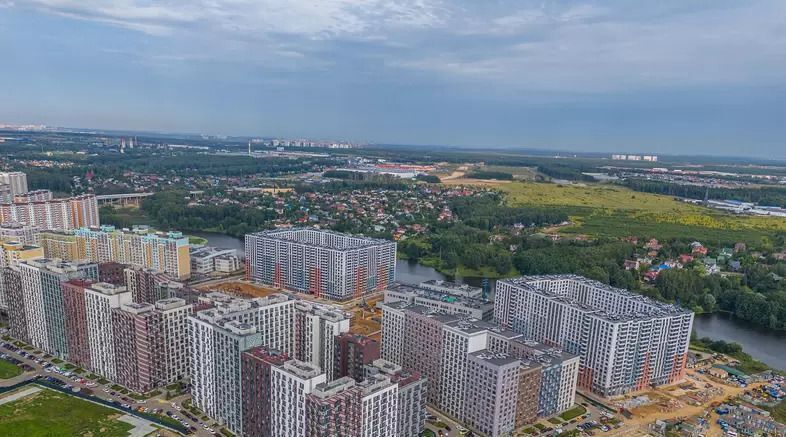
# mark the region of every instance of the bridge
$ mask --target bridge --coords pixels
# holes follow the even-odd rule
[[[123,206],[134,205],[138,206],[143,198],[153,196],[155,193],[125,193],[123,194],[97,195],[96,199],[99,205],[116,205]]]

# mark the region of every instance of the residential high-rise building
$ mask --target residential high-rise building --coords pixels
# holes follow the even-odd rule
[[[41,259],[44,257],[42,249],[38,246],[27,245],[20,242],[0,241],[0,269],[8,267],[15,267],[19,262],[29,260]],[[2,275],[0,275],[0,310],[8,310],[8,304]]]
[[[552,347],[522,340],[522,335],[478,319],[467,319],[428,308],[403,302],[379,305],[383,312],[382,325],[382,350],[384,359],[386,353],[401,359],[398,365],[428,378],[426,399],[429,404],[457,420],[470,422],[476,431],[485,433],[491,430],[501,435],[533,420],[541,409],[539,403],[542,397],[553,396],[553,404],[547,405],[549,409],[567,409],[574,401],[578,370],[578,357]],[[493,403],[481,404],[471,399],[470,394],[495,392],[501,390],[505,393],[504,405],[497,403],[504,400],[495,398]],[[548,365],[549,377],[541,381],[541,369]],[[497,418],[489,416],[491,409],[496,410]],[[481,387],[480,383],[489,384],[493,375],[494,384]],[[389,329],[390,323],[399,329]],[[390,342],[396,347],[387,347]]]
[[[329,380],[335,379],[334,367],[335,361],[334,357],[336,336],[349,331],[350,323],[350,316],[337,308],[304,301],[297,301],[294,305],[295,310],[294,317],[294,350],[293,357],[298,360],[308,362],[317,366],[324,372]]]
[[[275,230],[246,235],[246,250],[247,276],[252,280],[279,288],[315,295],[327,299],[344,301],[384,289],[395,280],[396,243],[385,240],[368,238],[309,228]]]
[[[118,309],[123,305],[131,303],[131,294],[123,287],[105,283],[95,283],[85,290],[85,308],[88,331],[88,340],[90,348],[90,360],[93,372],[112,380],[117,380],[117,361],[115,336],[113,320],[113,310]]]
[[[479,351],[469,353],[467,360],[467,374],[472,383],[465,385],[464,402],[467,406],[463,415],[463,420],[468,427],[484,435],[493,437],[511,435],[516,427],[516,419],[518,400],[519,373],[521,361],[502,353],[494,353],[484,349]]]
[[[99,281],[102,282],[125,286],[131,291],[129,287],[126,285],[125,270],[127,266],[123,264],[114,262],[99,263]]]
[[[388,376],[381,374],[374,374],[357,384],[361,391],[361,424],[360,435],[366,437],[398,437],[398,384],[393,383]]]
[[[29,339],[32,345],[49,353],[64,359],[68,359],[68,344],[66,334],[65,309],[61,284],[71,279],[82,278],[96,280],[98,275],[97,264],[82,262],[64,262],[56,260],[38,259],[19,263]]]
[[[159,324],[161,340],[160,346],[155,355],[154,375],[157,384],[166,385],[188,378],[191,374],[192,365],[191,340],[188,330],[189,326],[188,318],[193,312],[193,305],[187,304],[185,300],[172,297],[156,301],[154,310],[160,320]]]
[[[472,318],[490,321],[494,318],[494,304],[490,301],[478,298],[474,298],[451,295],[441,291],[436,291],[432,288],[423,288],[410,285],[396,283],[387,288],[384,293],[384,303],[402,302],[422,306],[443,312],[447,314],[454,314]],[[441,288],[448,288],[443,281]]]
[[[115,345],[116,369],[116,381],[122,385],[137,392],[144,393],[150,391],[156,384],[154,369],[156,356],[161,347],[162,337],[160,324],[161,320],[152,304],[146,303],[127,303],[118,308],[112,308],[112,326]]]
[[[380,343],[368,337],[347,332],[336,337],[334,341],[335,346],[333,370],[334,374],[330,379],[335,379],[347,376],[357,381],[362,381],[366,376],[366,366],[373,364],[376,360],[380,358]]]
[[[86,258],[84,247],[73,233],[60,232],[56,231],[41,231],[38,236],[39,245],[43,248],[45,256],[50,259],[77,260]]]
[[[371,365],[365,366],[366,378],[378,374],[386,375],[394,383],[398,385],[398,414],[397,425],[398,437],[419,436],[425,428],[425,416],[427,381],[419,372],[406,370],[396,364],[383,359],[376,359]]]
[[[20,269],[16,266],[2,269],[3,285],[4,292],[7,304],[7,312],[9,320],[9,331],[12,337],[27,343],[31,342],[30,341],[27,322],[28,318],[26,309]]]
[[[73,229],[84,226],[98,226],[100,222],[97,201],[94,195],[90,194],[68,198],[43,200],[0,203],[0,222],[11,222],[20,223],[30,226],[36,226],[43,229],[64,230]]]
[[[542,368],[538,363],[523,359],[519,371],[518,401],[517,399],[515,428],[518,429],[526,425],[533,423],[537,420],[540,410],[539,406],[540,404],[541,382]]]
[[[83,258],[98,262],[108,262],[113,261],[134,266],[145,267],[169,274],[178,279],[187,279],[190,275],[190,259],[188,238],[183,236],[181,232],[157,233],[148,233],[147,228],[136,228],[132,231],[118,230],[111,226],[104,225],[99,227],[82,227],[73,231],[77,239],[77,246],[85,252],[78,254]]]
[[[243,430],[246,435],[253,436],[272,436],[271,426],[272,422],[271,413],[271,396],[272,392],[271,381],[272,366],[281,366],[290,359],[287,355],[276,350],[263,347],[255,347],[244,351],[241,358],[242,396],[243,401],[242,412]]]
[[[694,314],[677,306],[657,302],[646,297],[577,276],[563,275],[526,277],[498,281],[496,286],[495,317],[503,325],[531,339],[551,345],[559,346],[571,354],[580,356],[579,387],[603,396],[616,396],[649,386],[675,382],[683,377]]]
[[[199,302],[212,307],[198,312],[199,317],[204,320],[210,320],[217,324],[232,320],[237,320],[255,326],[262,336],[261,345],[284,352],[291,356],[294,355],[294,342],[295,332],[294,328],[295,306],[296,300],[284,294],[274,294],[261,298],[246,299],[234,298],[224,294],[213,292],[201,297]]]
[[[560,413],[570,408],[575,402],[575,393],[579,375],[580,361],[579,357],[568,353],[558,348],[529,340],[524,340],[520,338],[516,338],[509,343],[508,352],[514,357],[532,361],[540,364],[541,386],[538,403],[538,407],[541,415],[548,416]]]
[[[0,185],[7,185],[9,192],[12,196],[29,192],[28,191],[27,175],[25,173],[16,171],[17,172],[0,172]]]
[[[194,404],[208,415],[227,427],[232,432],[237,435],[244,435],[243,424],[243,389],[241,373],[241,356],[244,351],[262,344],[262,336],[254,325],[238,320],[224,320],[212,316],[209,310],[198,312],[188,318],[190,324],[192,360],[192,393]]]
[[[37,227],[9,221],[7,222],[0,223],[0,241],[15,241],[27,245],[38,245],[38,236],[41,230]]]
[[[61,284],[65,309],[66,334],[69,353],[69,361],[86,369],[92,369],[88,324],[87,319],[85,290],[91,287],[95,282],[83,279],[73,279]]]
[[[384,315],[381,330],[381,337],[380,354],[382,359],[398,364],[404,363],[404,340],[406,339],[405,330],[408,325],[406,318],[408,304],[405,302],[388,303],[378,304],[383,310]]]
[[[137,267],[129,267],[124,270],[124,281],[127,287],[132,294],[134,302],[145,303],[153,303],[161,299],[169,298],[165,285],[170,282],[171,278],[167,275],[158,271],[149,268]]]
[[[271,407],[271,436],[279,436],[298,437],[307,435],[308,426],[307,413],[307,404],[306,400],[315,390],[318,385],[326,382],[326,377],[319,367],[309,363],[296,360],[290,360],[279,366],[271,367],[271,385],[272,389],[270,401]]]
[[[0,242],[0,268],[12,266],[17,264],[22,261],[40,259],[44,259],[44,251],[40,246],[32,245],[28,245],[21,242],[13,241],[7,241],[3,242]]]
[[[54,197],[52,192],[48,190],[41,189],[22,193],[18,193],[14,195],[12,199],[13,203],[19,203],[44,202],[53,200]]]
[[[306,400],[307,431],[305,435],[311,437],[348,436],[361,436],[361,422],[362,418],[361,409],[361,389],[356,386],[356,381],[348,377],[342,377],[331,381],[317,384]]]

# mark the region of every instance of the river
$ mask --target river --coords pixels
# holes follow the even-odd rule
[[[694,323],[694,329],[698,337],[709,337],[713,339],[735,342],[742,345],[744,351],[756,359],[778,369],[786,369],[786,332],[775,331],[755,328],[727,313],[696,315]]]
[[[732,341],[741,344],[745,352],[754,358],[779,369],[786,369],[786,332],[778,332],[757,329],[737,320],[728,314],[705,314],[695,316],[694,329],[699,337],[708,337],[718,340]],[[421,265],[414,261],[398,260],[396,266],[396,274],[397,280],[404,283],[415,284],[432,279],[439,279],[448,280],[480,287],[482,282],[482,278],[472,277],[455,277],[443,274],[430,267]],[[189,234],[207,239],[209,245],[214,247],[237,249],[239,256],[244,256],[244,240],[220,233],[204,232],[190,232]],[[493,298],[495,280],[489,280],[490,297]]]

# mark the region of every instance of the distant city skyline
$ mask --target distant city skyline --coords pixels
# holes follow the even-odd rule
[[[566,151],[748,156],[785,159],[786,117],[786,3],[774,1],[730,2],[670,1],[653,4],[629,4],[625,2],[553,1],[446,2],[439,0],[361,1],[338,0],[314,4],[291,0],[270,0],[265,2],[177,1],[155,4],[146,1],[0,0],[0,46],[8,66],[0,71],[0,90],[4,97],[0,120],[6,123],[167,132],[344,139],[354,142],[526,148]]]

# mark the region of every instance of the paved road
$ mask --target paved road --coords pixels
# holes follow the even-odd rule
[[[187,395],[182,395],[171,400],[165,400],[163,394],[146,400],[138,401],[115,391],[110,387],[116,384],[110,381],[109,383],[102,385],[87,379],[82,382],[72,380],[75,375],[70,378],[54,372],[45,372],[43,365],[48,363],[39,364],[33,359],[22,356],[18,353],[3,347],[0,351],[32,367],[33,371],[24,373],[16,377],[0,381],[0,386],[10,386],[20,382],[33,379],[37,376],[56,378],[72,387],[78,387],[91,390],[94,397],[112,402],[116,401],[127,404],[134,408],[162,409],[160,415],[165,415],[169,412],[187,423],[189,427],[193,426],[197,430],[192,435],[207,437],[213,435],[204,429],[199,418],[192,420],[186,417],[183,413],[182,403],[191,397]],[[93,388],[87,385],[93,383],[97,384]],[[214,428],[214,432],[218,435],[218,428]],[[210,425],[214,422],[210,420],[206,425]],[[41,357],[36,355],[36,359]]]

